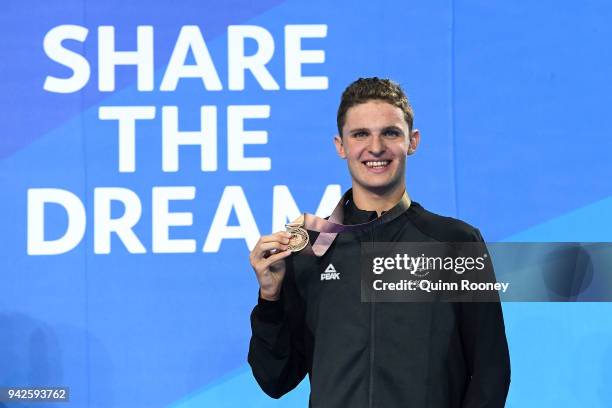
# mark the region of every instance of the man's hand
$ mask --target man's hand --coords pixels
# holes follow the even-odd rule
[[[251,252],[249,257],[250,263],[254,270],[260,286],[260,295],[264,300],[277,301],[280,297],[281,284],[284,278],[286,269],[284,259],[291,254],[291,250],[287,249],[291,234],[285,231],[280,231],[270,235],[260,237],[255,247]]]

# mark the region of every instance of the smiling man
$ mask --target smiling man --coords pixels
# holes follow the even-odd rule
[[[501,307],[498,302],[423,302],[419,303],[361,302],[360,250],[363,242],[484,242],[477,229],[459,220],[433,214],[408,197],[405,186],[406,160],[418,147],[421,135],[413,126],[413,111],[400,86],[387,79],[363,78],[351,84],[343,93],[337,115],[338,135],[333,139],[338,155],[347,161],[353,184],[327,221],[308,215],[292,224],[292,229],[261,237],[249,257],[260,286],[258,302],[251,315],[252,334],[248,359],[257,382],[268,395],[277,398],[294,389],[308,373],[311,387],[309,407],[353,407],[491,408],[504,406],[510,382],[510,363]]]
[[[413,118],[407,99],[399,99],[394,105],[383,99],[366,99],[358,94],[352,97],[346,93],[360,91],[357,85],[366,86],[367,80],[352,85],[356,89],[348,88],[339,109],[338,118],[339,135],[333,139],[339,156],[347,160],[348,166],[352,179],[352,190],[354,203],[359,209],[375,211],[379,214],[383,211],[391,208],[399,202],[405,191],[405,177],[406,157],[415,151],[421,138],[418,130],[411,130]]]

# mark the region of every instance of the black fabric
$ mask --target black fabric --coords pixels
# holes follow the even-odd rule
[[[261,387],[271,397],[278,398],[296,387],[308,373],[311,386],[310,407],[339,408],[381,407],[446,408],[496,408],[504,406],[510,382],[510,363],[501,306],[498,302],[480,303],[403,303],[361,302],[359,261],[361,242],[483,242],[480,231],[462,221],[433,214],[414,201],[407,211],[391,222],[363,231],[339,234],[327,253],[320,258],[295,254],[287,258],[287,269],[279,301],[271,302],[260,298],[251,315],[252,334],[248,357],[254,376]],[[377,216],[376,212],[359,210],[352,201],[346,204],[344,224],[353,224],[369,221]],[[340,279],[322,280],[321,276],[332,263]],[[312,243],[317,234],[309,232]]]

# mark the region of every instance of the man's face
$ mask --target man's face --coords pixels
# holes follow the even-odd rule
[[[348,166],[353,182],[365,189],[381,194],[405,184],[405,170],[406,156],[413,153],[417,148],[419,140],[419,134],[416,130],[410,135],[402,110],[384,101],[372,100],[365,103],[356,105],[348,109],[342,134],[335,137],[334,141],[339,155],[347,160]]]

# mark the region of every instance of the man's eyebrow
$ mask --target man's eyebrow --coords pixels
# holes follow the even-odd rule
[[[391,130],[394,130],[402,134],[405,132],[399,127],[394,125],[390,125],[392,126],[387,126],[382,129],[382,133],[383,132]]]
[[[402,134],[404,134],[404,132],[401,128],[401,127],[394,125],[390,125],[382,128],[381,131],[383,133],[387,131],[393,130],[398,132]],[[362,128],[364,127],[360,128],[351,129],[348,134],[353,134],[361,132],[369,133],[371,129],[367,128]]]
[[[367,133],[371,131],[367,128],[355,128],[357,129],[352,129],[348,132],[351,134],[357,133],[360,132],[365,132]]]

